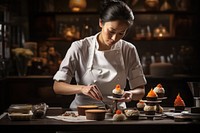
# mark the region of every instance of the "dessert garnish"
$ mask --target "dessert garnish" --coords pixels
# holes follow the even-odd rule
[[[147,97],[158,97],[156,93],[154,92],[152,88],[150,88],[152,89],[148,92]]]
[[[179,92],[177,96],[176,97],[176,98],[174,102],[174,106],[185,106],[185,102],[184,101],[180,95],[180,93]]]

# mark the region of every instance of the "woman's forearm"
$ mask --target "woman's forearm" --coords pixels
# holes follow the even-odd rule
[[[80,93],[81,93],[81,89],[85,86],[81,85],[75,85],[64,82],[58,81],[54,81],[53,89],[56,94],[69,95]]]
[[[87,86],[81,85],[75,85],[59,81],[54,81],[54,83],[53,88],[55,93],[58,94],[67,95],[71,95],[81,93],[90,97],[97,100],[102,100],[103,97],[100,91],[96,85],[91,85]]]

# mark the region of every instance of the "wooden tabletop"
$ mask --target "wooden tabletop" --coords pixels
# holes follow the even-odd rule
[[[102,121],[98,121],[76,122],[69,122],[58,120],[47,118],[46,117],[41,119],[32,119],[28,121],[11,121],[8,117],[7,115],[2,114],[0,118],[0,132],[5,131],[10,132],[8,131],[25,132],[45,132],[52,133],[58,131],[82,132],[93,132],[91,133],[100,132],[136,132],[134,133],[141,132],[143,133],[148,132],[155,132],[153,133],[160,132],[192,132],[199,128],[200,126],[200,122],[187,119],[184,120],[186,121],[182,121],[176,122],[173,118],[167,117],[162,117],[158,119],[148,119],[130,120],[120,121],[120,122],[108,120],[106,119]],[[58,108],[49,108],[46,115],[51,116],[53,116],[60,115],[66,111],[66,109]]]

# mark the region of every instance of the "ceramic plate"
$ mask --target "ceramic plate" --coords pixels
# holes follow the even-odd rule
[[[196,116],[200,116],[200,113],[191,113],[188,111],[182,111],[181,113],[184,115]]]
[[[165,115],[169,117],[181,116],[183,114],[181,113],[169,112],[164,112],[164,116]]]
[[[167,97],[163,97],[161,98],[157,98],[158,100],[162,100],[167,99]]]
[[[161,117],[163,115],[161,114],[149,115],[144,114],[140,114],[141,117]]]

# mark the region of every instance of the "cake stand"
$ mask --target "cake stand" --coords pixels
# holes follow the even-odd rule
[[[115,111],[118,110],[118,105],[117,107],[118,102],[125,99],[124,97],[118,98],[111,96],[107,96],[108,98],[114,101],[114,106],[113,113],[117,112]]]
[[[163,100],[168,98],[166,97],[162,97],[164,98],[157,98],[157,100],[155,101],[143,100],[146,104],[153,105],[157,106],[158,107],[162,101]],[[160,117],[163,115],[161,114],[156,113],[155,115],[145,115],[145,114],[143,115],[147,117],[147,119],[151,119],[152,120],[156,117]]]

